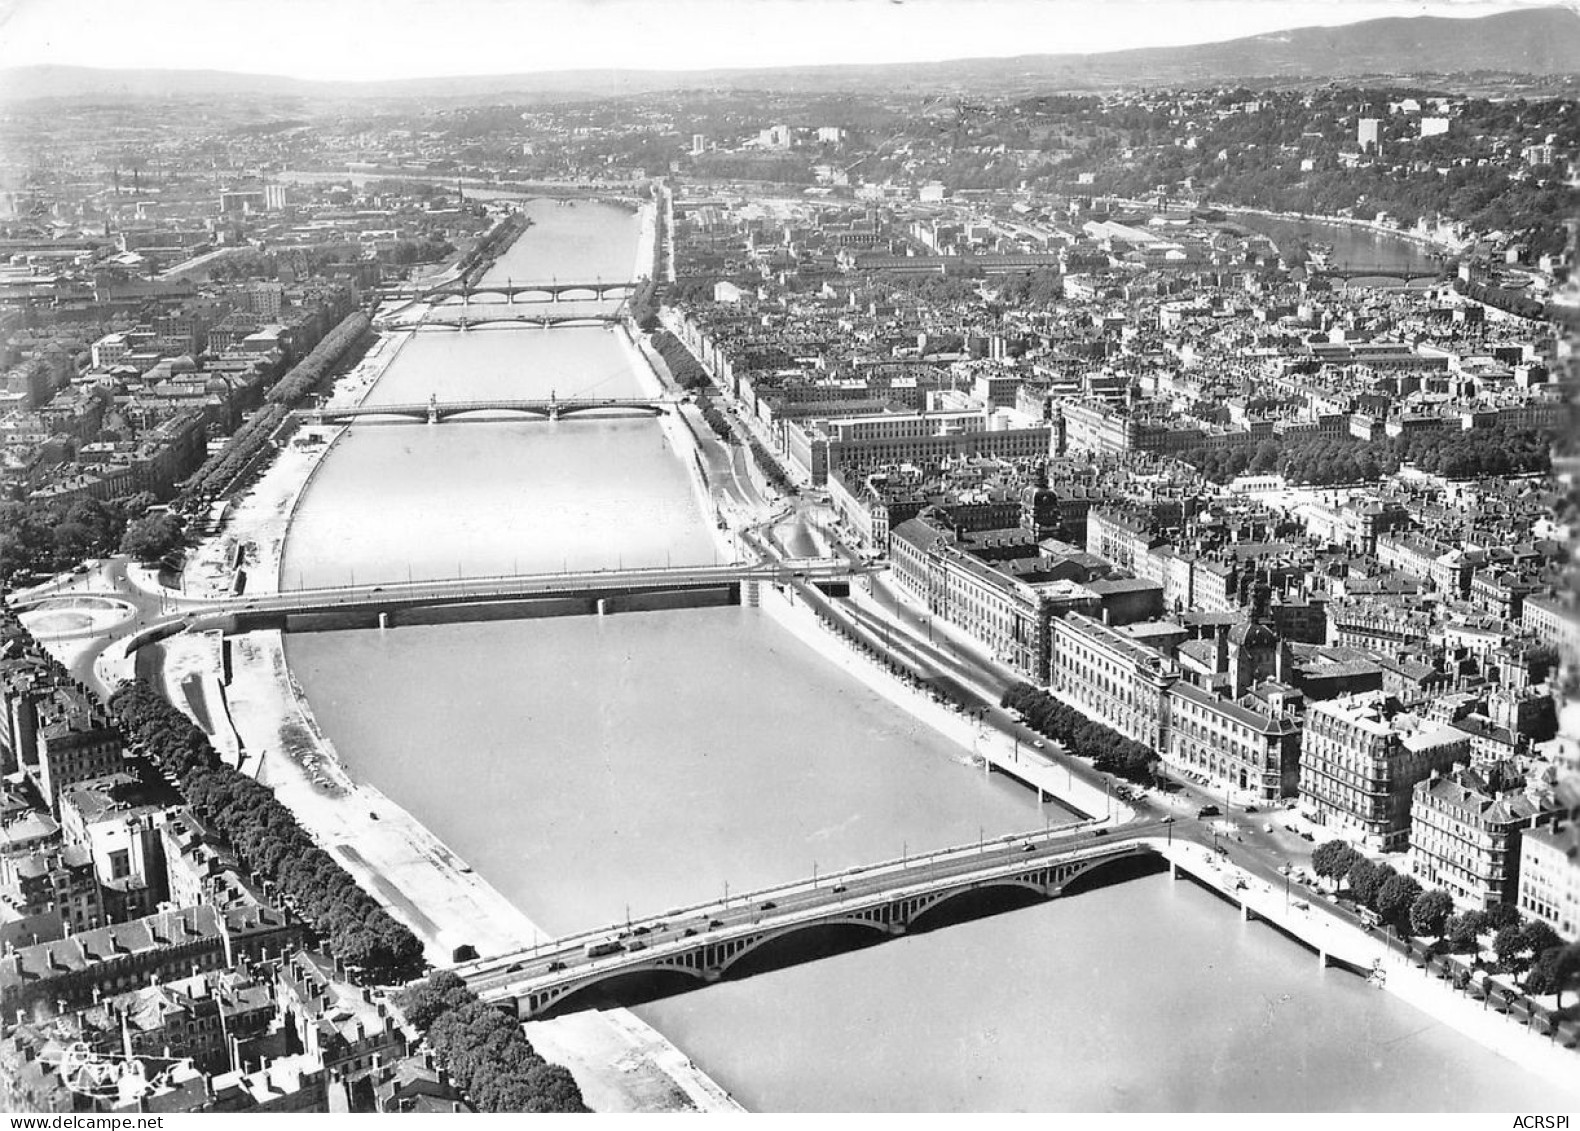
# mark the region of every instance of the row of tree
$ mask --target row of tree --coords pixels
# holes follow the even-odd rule
[[[1029,727],[1063,744],[1071,752],[1090,759],[1097,770],[1142,783],[1152,782],[1158,757],[1151,748],[1125,737],[1113,729],[1091,719],[1053,696],[1048,691],[1022,681],[1010,687],[1002,696],[1001,705],[1018,712]]]
[[[749,442],[751,451],[758,466],[771,485],[783,494],[791,494],[796,489],[777,458],[755,437],[751,437]]]
[[[421,973],[424,966],[421,943],[410,930],[387,914],[332,857],[319,847],[269,789],[220,760],[204,732],[148,684],[138,681],[123,684],[109,700],[119,727],[182,793],[198,812],[231,843],[244,865],[256,875],[273,880],[292,907],[362,979],[382,983],[407,980]]]
[[[370,324],[367,314],[353,310],[268,392],[266,402],[229,440],[222,450],[209,457],[186,483],[181,496],[183,504],[194,505],[219,496],[241,483],[246,473],[256,471],[267,452],[270,438],[298,404],[364,337]]]
[[[1370,481],[1392,474],[1407,462],[1428,473],[1459,479],[1543,473],[1550,469],[1551,436],[1541,430],[1498,426],[1493,428],[1466,430],[1443,428],[1368,441],[1342,436],[1300,433],[1232,447],[1206,446],[1183,450],[1179,457],[1211,481],[1226,482],[1240,475],[1281,474],[1291,482],[1318,486]]]
[[[1580,984],[1580,943],[1567,944],[1544,920],[1524,920],[1514,906],[1500,903],[1489,909],[1455,913],[1453,899],[1443,890],[1423,890],[1418,881],[1388,865],[1372,862],[1345,841],[1331,839],[1313,852],[1312,867],[1318,875],[1345,886],[1356,903],[1375,912],[1380,920],[1402,934],[1434,939],[1439,948],[1451,953],[1472,954],[1482,951],[1482,936],[1492,935],[1491,947],[1502,970],[1523,978],[1527,993],[1558,995],[1560,1008],[1563,992]]]
[[[496,1009],[481,1002],[453,972],[439,971],[405,989],[398,1002],[407,1019],[422,1030],[436,1057],[456,1084],[484,1112],[575,1113],[587,1111],[580,1091],[568,1069],[546,1062],[534,1049],[519,1026]]]
[[[720,411],[709,396],[705,393],[699,393],[695,399],[703,418],[718,439],[725,443],[734,444],[739,442],[724,413]]]
[[[487,271],[532,224],[531,218],[524,213],[513,212],[507,216],[480,240],[477,245],[467,252],[458,263],[462,278],[474,285]]]
[[[705,388],[710,384],[707,373],[688,348],[672,332],[661,330],[650,335],[651,344],[663,360],[677,384],[683,389],[694,390]]]

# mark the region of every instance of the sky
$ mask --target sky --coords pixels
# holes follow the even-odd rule
[[[1473,16],[1553,4],[1553,0],[768,0],[0,0],[0,68],[38,64],[161,69],[207,69],[331,80],[366,80],[604,68],[694,69],[828,63],[877,63],[1105,50],[1207,42],[1293,27],[1347,23],[1384,16]]]

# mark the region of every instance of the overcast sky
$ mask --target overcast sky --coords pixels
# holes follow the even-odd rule
[[[1544,4],[1538,0],[955,0],[0,0],[0,68],[38,63],[165,69],[206,69],[352,80],[613,67],[675,69],[822,63],[886,62],[1103,50],[1212,41],[1291,27],[1345,23],[1382,16],[1448,15],[1473,16]]]

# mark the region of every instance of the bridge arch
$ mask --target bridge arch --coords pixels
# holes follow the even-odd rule
[[[712,963],[710,967],[715,977],[723,977],[743,959],[771,943],[803,934],[840,927],[852,927],[866,929],[885,937],[895,933],[888,920],[886,906],[881,905],[862,912],[765,929],[764,931],[704,948],[702,957]]]
[[[664,407],[650,403],[638,402],[623,403],[618,402],[606,404],[592,404],[588,405],[562,404],[557,408],[558,415],[562,417],[577,414],[584,414],[605,412],[625,414],[638,412],[655,417],[664,414]]]
[[[435,414],[436,419],[440,421],[455,419],[475,418],[481,420],[492,418],[515,418],[528,417],[536,419],[544,419],[550,417],[550,412],[546,407],[530,406],[498,406],[481,405],[447,410],[440,408]]]
[[[699,983],[705,983],[712,980],[703,969],[671,959],[647,962],[589,974],[585,977],[528,994],[518,1001],[517,1012],[523,1019],[536,1018],[565,1005],[570,999],[614,982],[643,976],[662,975],[678,976]]]
[[[376,407],[344,412],[336,412],[332,410],[323,410],[318,414],[321,420],[327,423],[346,423],[353,420],[377,422],[380,418],[422,421],[427,421],[427,409],[393,407],[387,410]]]

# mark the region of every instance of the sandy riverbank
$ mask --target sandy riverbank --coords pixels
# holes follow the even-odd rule
[[[652,276],[655,261],[657,233],[657,203],[645,203],[638,209],[639,229],[636,254],[631,277],[636,280]]]

